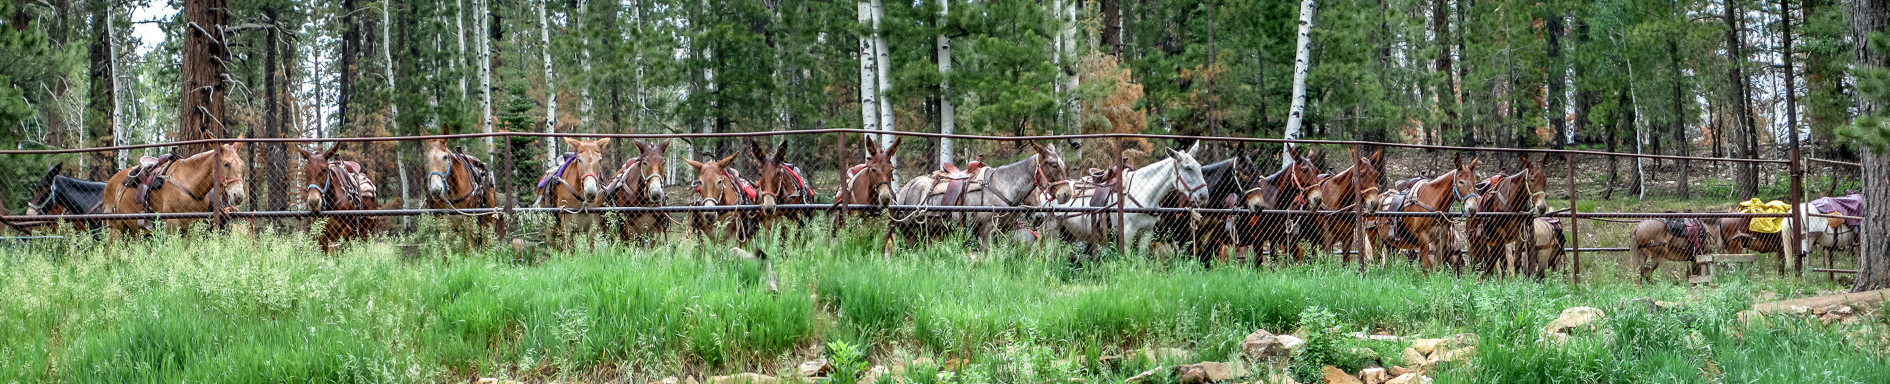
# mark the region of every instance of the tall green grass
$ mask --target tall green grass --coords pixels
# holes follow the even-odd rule
[[[1469,331],[1482,337],[1477,359],[1444,367],[1438,379],[1448,382],[1765,382],[1792,381],[1887,382],[1883,340],[1854,336],[1847,330],[1886,328],[1878,316],[1859,326],[1834,327],[1784,320],[1751,327],[1733,320],[1761,289],[1792,295],[1822,288],[1812,283],[1732,273],[1716,288],[1692,289],[1665,283],[1641,286],[1617,274],[1589,277],[1579,286],[1560,276],[1543,281],[1492,281],[1422,273],[1402,264],[1363,274],[1323,256],[1305,265],[1204,267],[1168,255],[1127,254],[1071,265],[1067,246],[997,244],[983,251],[961,237],[903,245],[886,256],[878,227],[868,223],[828,240],[822,227],[801,236],[759,242],[780,278],[778,294],[761,283],[765,266],[729,256],[726,247],[678,237],[647,248],[605,243],[552,253],[462,249],[430,232],[357,244],[338,254],[317,253],[304,233],[166,235],[109,245],[82,238],[0,250],[0,370],[0,379],[28,382],[451,382],[477,377],[602,380],[755,372],[778,374],[836,344],[856,346],[877,366],[922,357],[935,362],[917,369],[943,373],[920,382],[1045,382],[1080,377],[1109,382],[1172,364],[1238,359],[1240,338],[1257,328],[1285,334],[1306,326],[1309,307],[1329,334],[1384,331],[1432,338]],[[1565,308],[1584,304],[1608,311],[1604,335],[1580,336],[1563,346],[1538,340],[1539,328]],[[1097,363],[1103,355],[1134,356],[1152,347],[1180,347],[1190,355],[1112,365]],[[1334,348],[1373,350],[1385,364],[1396,364],[1401,345],[1347,341]],[[1648,314],[1636,298],[1688,302],[1679,310]],[[1374,358],[1348,355],[1333,362],[1355,370]],[[969,366],[950,372],[937,363],[962,358]]]

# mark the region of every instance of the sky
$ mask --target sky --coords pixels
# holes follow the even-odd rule
[[[138,54],[142,55],[157,47],[166,38],[161,24],[151,23],[139,23],[133,25],[133,34],[141,42],[138,48]],[[132,21],[141,21],[166,20],[177,14],[177,10],[171,7],[168,1],[151,1],[133,10]]]

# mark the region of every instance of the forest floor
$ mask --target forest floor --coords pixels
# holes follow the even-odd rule
[[[770,255],[770,265],[732,256],[729,247],[677,236],[645,247],[607,242],[563,252],[460,245],[435,222],[422,218],[415,233],[376,239],[335,254],[318,253],[305,233],[163,235],[132,243],[102,244],[86,239],[10,244],[0,252],[0,376],[23,382],[470,382],[485,378],[534,382],[646,383],[673,377],[711,382],[717,376],[751,372],[795,381],[804,362],[824,360],[835,383],[849,383],[851,374],[891,375],[913,383],[1120,382],[1139,376],[1151,382],[1193,381],[1192,364],[1218,361],[1234,368],[1228,381],[1267,381],[1283,375],[1318,383],[1327,364],[1352,376],[1373,367],[1414,370],[1439,382],[1890,382],[1890,317],[1866,306],[1833,321],[1793,314],[1740,317],[1753,303],[1839,292],[1848,285],[1816,275],[1803,279],[1779,277],[1771,259],[1720,274],[1711,286],[1689,286],[1672,274],[1636,284],[1623,253],[1586,254],[1580,284],[1563,272],[1539,281],[1421,273],[1402,261],[1363,273],[1324,254],[1298,265],[1219,265],[1211,269],[1166,253],[1107,253],[1098,261],[1072,266],[1066,245],[999,245],[981,251],[961,237],[903,245],[892,258],[882,253],[883,222],[864,222],[830,239],[821,219],[791,239],[772,238],[755,246]],[[1258,329],[1304,341],[1273,359],[1244,351],[1243,344]],[[1599,320],[1558,337],[1543,328],[1576,306],[1600,310]],[[1583,224],[1583,246],[1619,246],[1618,225]],[[1591,209],[1633,211],[1678,207],[1687,202],[1594,202]],[[1423,338],[1452,338],[1415,362],[1405,351]],[[778,293],[763,281],[778,278]]]

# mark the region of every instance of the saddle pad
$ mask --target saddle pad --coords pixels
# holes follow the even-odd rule
[[[1113,185],[1109,184],[1099,184],[1094,190],[1089,203],[1091,207],[1101,207],[1110,205],[1109,200],[1112,194]]]
[[[1814,200],[1810,203],[1819,211],[1826,214],[1833,214],[1849,216],[1861,216],[1864,203],[1862,194],[1853,194],[1848,196],[1838,197],[1825,197]],[[1862,220],[1854,219],[1845,219],[1844,224],[1855,227],[1860,226]]]
[[[784,170],[790,175],[792,180],[795,182],[796,192],[799,196],[812,196],[812,191],[801,170],[797,165],[790,163],[783,163]]]
[[[1791,206],[1781,201],[1775,200],[1767,202],[1762,202],[1756,198],[1739,204],[1739,211],[1745,213],[1787,213],[1791,211]],[[1761,218],[1751,218],[1748,228],[1755,233],[1781,233],[1783,218],[1775,217],[1765,217]]]
[[[536,188],[541,189],[545,188],[555,179],[559,177],[577,158],[574,154],[566,154],[564,160],[559,165],[548,170],[541,178],[536,185]]]

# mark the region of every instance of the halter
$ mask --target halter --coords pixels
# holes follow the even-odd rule
[[[1174,177],[1172,182],[1179,188],[1188,192],[1183,194],[1184,203],[1193,205],[1193,193],[1199,191],[1208,187],[1208,183],[1204,181],[1199,185],[1188,185],[1187,181],[1183,178],[1180,170],[1183,166],[1178,161],[1171,168],[1171,172]]]
[[[43,213],[47,206],[51,206],[57,198],[58,188],[57,189],[58,183],[55,181],[48,183],[46,197],[40,202],[36,204],[29,201],[27,204],[31,209]]]
[[[1461,191],[1460,183],[1456,182],[1459,175],[1453,173],[1451,179],[1451,190],[1453,198],[1459,201],[1467,201],[1471,198],[1480,196],[1473,190],[1466,194]]]

